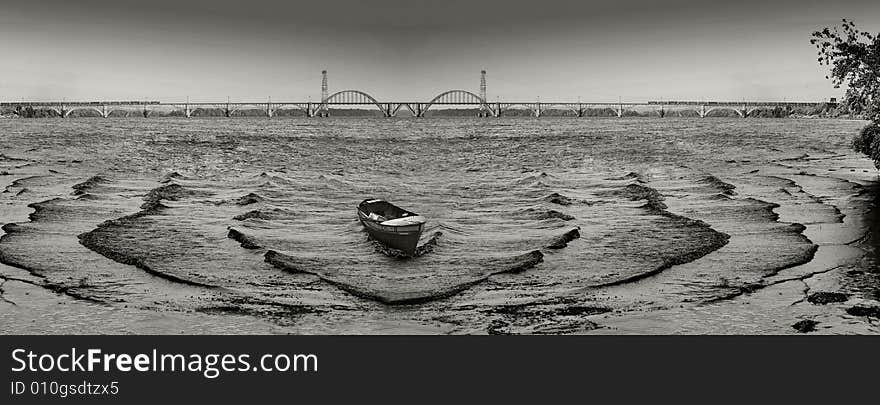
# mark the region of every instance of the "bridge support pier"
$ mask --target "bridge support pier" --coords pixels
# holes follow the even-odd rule
[[[478,116],[482,118],[493,117],[497,117],[497,114],[488,103],[484,104],[480,104],[480,110]]]
[[[408,103],[398,103],[400,104],[389,103],[388,106],[391,117],[395,117],[398,112],[404,107],[411,112],[413,116],[417,116],[415,109]]]
[[[326,103],[321,103],[317,108],[317,116],[320,117],[325,118],[330,117],[330,112],[329,108]]]
[[[395,108],[395,113],[403,107],[405,107],[411,113],[413,117],[418,118],[423,117],[424,111],[421,103],[402,103]]]
[[[102,105],[101,108],[101,114],[103,118],[108,118],[110,114],[111,110],[108,109],[106,105]]]
[[[708,112],[705,105],[701,105],[699,110],[698,113],[700,117],[701,118],[706,118],[708,114]]]

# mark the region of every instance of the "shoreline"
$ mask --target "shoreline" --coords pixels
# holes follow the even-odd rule
[[[861,235],[862,226],[874,224],[865,205],[871,199],[878,199],[877,172],[853,152],[841,149],[840,140],[816,148],[776,149],[761,155],[726,156],[727,160],[702,160],[690,167],[669,159],[652,164],[611,166],[603,171],[561,171],[558,167],[536,166],[542,175],[523,183],[520,171],[498,172],[503,186],[508,179],[525,193],[499,212],[520,212],[535,197],[543,201],[552,190],[571,196],[573,203],[561,207],[567,219],[548,218],[529,231],[541,236],[565,221],[564,229],[577,226],[583,236],[561,251],[547,252],[546,260],[521,273],[496,275],[451,297],[425,303],[389,306],[355,297],[315,277],[290,275],[255,258],[227,236],[229,220],[259,240],[278,241],[276,234],[261,229],[289,230],[300,214],[295,209],[273,229],[271,219],[232,219],[252,207],[222,206],[202,199],[244,194],[259,189],[270,209],[283,209],[275,206],[290,187],[315,187],[326,179],[307,173],[299,177],[282,169],[275,185],[240,170],[219,185],[202,184],[198,174],[190,173],[189,185],[206,194],[191,201],[184,196],[168,204],[166,212],[144,220],[144,230],[163,230],[130,246],[148,253],[144,246],[162,247],[167,235],[182,235],[184,243],[201,240],[236,261],[223,282],[252,298],[281,298],[298,309],[304,304],[321,310],[277,320],[245,300],[238,306],[219,306],[223,300],[209,294],[193,299],[187,287],[171,291],[125,264],[114,262],[82,245],[76,235],[101,227],[99,222],[135,212],[147,187],[159,179],[151,174],[142,178],[125,171],[109,171],[75,155],[56,155],[58,148],[29,149],[27,144],[9,150],[15,161],[3,157],[9,167],[0,179],[6,191],[3,223],[19,223],[24,229],[11,252],[26,263],[50,265],[50,280],[105,300],[119,294],[119,303],[93,304],[62,295],[40,282],[19,281],[25,275],[18,268],[0,265],[2,301],[11,311],[0,315],[7,332],[69,333],[77,327],[73,319],[93,317],[95,330],[108,332],[200,333],[187,326],[196,323],[215,333],[407,333],[411,331],[434,333],[798,333],[791,326],[798,321],[816,321],[819,333],[875,333],[870,324],[846,314],[846,309],[867,302],[855,296],[847,302],[819,306],[807,300],[813,292],[850,292],[851,286],[841,284],[841,274],[871,273],[864,263],[859,271],[855,245],[870,243],[874,262],[879,261],[880,225]],[[659,271],[630,279],[625,274],[638,274],[673,251],[667,241],[685,242],[680,252],[699,246],[695,227],[730,237],[730,242]],[[702,128],[676,120],[661,126],[673,141],[699,151]],[[201,276],[212,265],[206,249],[181,262],[156,258],[163,269]],[[86,259],[98,274],[123,274],[128,285],[105,290],[119,278],[99,276],[83,285],[69,284],[84,275]],[[382,271],[386,268],[350,266],[346,277],[357,282],[371,282],[370,269]],[[578,294],[559,289],[622,276],[625,282],[590,287]],[[240,153],[246,147],[212,135],[204,143],[220,142],[220,153]],[[757,260],[756,266],[726,269],[715,267],[727,260]],[[352,177],[345,177],[333,194],[337,199],[351,194]],[[448,244],[471,240],[452,233],[438,244],[441,258]],[[55,253],[34,244],[47,235],[64,253]],[[738,293],[709,304],[701,293],[713,294],[740,289]],[[602,245],[601,232],[630,232],[610,244]],[[742,128],[741,120],[719,120],[718,131]],[[243,289],[242,282],[253,278],[263,290]],[[766,124],[746,124],[748,130],[766,131]],[[591,265],[612,267],[590,276]],[[647,152],[653,157],[676,156],[660,150]],[[144,307],[142,298],[154,293],[161,294]],[[870,215],[880,216],[879,203],[871,205]],[[39,314],[56,320],[41,326]],[[76,199],[84,183],[94,186]],[[595,254],[617,255],[600,262]],[[122,230],[136,239],[139,229]],[[355,227],[343,226],[339,231],[349,234]],[[168,142],[165,136],[144,142]],[[63,260],[81,261],[64,268]],[[631,138],[608,138],[632,144]],[[631,197],[653,195],[645,202]],[[350,253],[360,249],[353,238]],[[206,227],[178,228],[181,223]],[[637,257],[616,258],[627,251]],[[146,282],[145,289],[126,290]],[[794,264],[806,251],[810,257]],[[804,126],[793,121],[784,128]],[[339,267],[330,254],[327,263]],[[514,221],[537,221],[519,216]],[[541,280],[554,272],[557,279]],[[762,284],[753,289],[755,276]]]
[[[829,240],[829,231],[821,229],[828,224],[808,224],[804,231],[817,246],[814,256],[809,261],[783,269],[767,278],[767,283],[754,290],[743,291],[720,300],[703,303],[691,308],[669,309],[649,313],[615,314],[597,317],[596,322],[606,326],[586,333],[594,334],[719,334],[718,325],[725,323],[732,328],[720,334],[796,334],[807,333],[830,334],[873,334],[880,333],[880,327],[867,316],[852,315],[852,308],[880,308],[880,266],[880,180],[874,172],[875,179],[866,182],[858,192],[845,198],[845,218],[841,225],[851,232],[853,227],[861,230],[860,236],[854,237],[845,233]],[[781,322],[767,329],[754,328],[756,318],[774,318],[767,325],[789,318],[791,322]],[[848,277],[865,275],[866,280],[858,285],[852,285]],[[826,303],[823,298],[829,295],[836,298]],[[871,264],[863,263],[866,258],[873,260]],[[690,322],[701,317],[702,321]]]

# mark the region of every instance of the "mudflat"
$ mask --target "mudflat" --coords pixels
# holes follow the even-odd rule
[[[877,172],[870,160],[851,151],[850,139],[866,122],[856,120],[681,118],[544,118],[485,119],[249,118],[223,119],[70,119],[0,120],[0,293],[0,333],[479,333],[720,333],[877,333],[878,281],[876,224]],[[402,260],[369,239],[356,219],[355,207],[366,195],[396,202],[428,218],[419,256]]]

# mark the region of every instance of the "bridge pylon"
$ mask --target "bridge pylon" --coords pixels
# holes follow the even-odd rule
[[[327,70],[322,70],[321,102],[317,108],[316,112],[311,114],[311,116],[326,117],[330,117],[329,111],[329,107],[327,104],[329,96],[329,91]]]
[[[478,115],[480,117],[489,117],[489,111],[487,111],[485,103],[489,102],[488,101],[487,94],[487,90],[486,71],[484,68],[481,72],[479,95],[482,100],[480,100],[484,103],[480,105],[480,111]]]

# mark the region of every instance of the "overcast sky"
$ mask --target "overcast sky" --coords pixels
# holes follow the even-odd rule
[[[810,33],[848,17],[861,28],[880,33],[880,6],[876,0],[733,0],[719,3],[702,0],[626,0],[622,1],[554,0],[370,0],[271,1],[267,0],[111,0],[0,0],[0,100],[95,99],[136,99],[220,101],[229,97],[238,101],[320,99],[320,70],[328,69],[330,90],[360,89],[380,99],[422,100],[449,89],[478,90],[480,69],[487,69],[489,100],[525,100],[644,101],[654,99],[797,100],[812,101],[840,95],[824,77],[827,72],[816,64],[816,49],[809,43]]]

